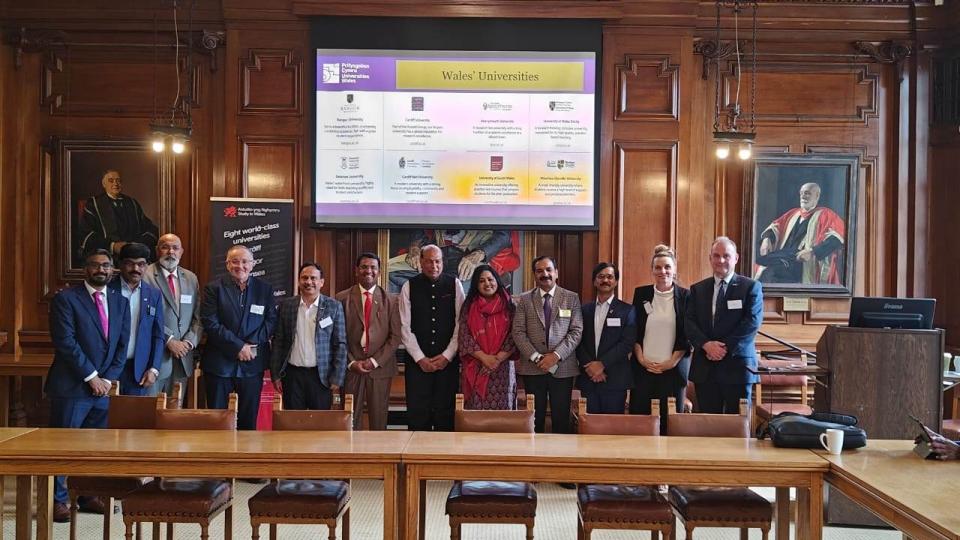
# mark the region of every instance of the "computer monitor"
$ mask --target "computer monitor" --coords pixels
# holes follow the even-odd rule
[[[932,329],[934,312],[936,300],[931,298],[900,298],[878,297],[854,297],[851,304],[849,320],[849,326],[867,328],[928,329]]]

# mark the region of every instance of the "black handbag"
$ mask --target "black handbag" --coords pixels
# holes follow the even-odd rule
[[[844,450],[865,447],[867,440],[866,432],[861,428],[857,427],[857,418],[853,416],[830,413],[814,413],[810,415],[801,415],[796,413],[784,412],[775,416],[768,422],[758,428],[757,439],[763,439],[769,437],[776,447],[821,449],[820,436],[828,429],[838,429],[844,432],[843,445]]]

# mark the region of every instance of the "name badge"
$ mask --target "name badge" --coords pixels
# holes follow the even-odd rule
[[[253,304],[251,307],[250,312],[257,315],[263,315],[264,313],[264,307],[263,305],[259,305]]]
[[[653,312],[653,308],[650,302],[645,302],[643,303],[643,307],[647,315],[651,314]]]
[[[572,313],[570,309],[559,309],[559,317],[564,318],[570,318]]]
[[[192,295],[188,294],[181,294],[180,297],[180,304],[192,304]]]
[[[738,310],[743,308],[742,300],[729,300],[728,299],[727,304],[728,309],[733,310]]]
[[[155,316],[156,314],[156,308],[153,306],[147,306],[148,310],[148,314],[151,316]]]
[[[620,327],[621,325],[621,319],[619,318],[607,318],[606,321],[608,327]]]
[[[332,325],[333,323],[331,317],[328,316],[323,319],[319,322],[319,326],[321,329]]]

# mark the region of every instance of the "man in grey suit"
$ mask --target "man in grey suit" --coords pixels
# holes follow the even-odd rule
[[[551,409],[552,429],[553,433],[569,433],[570,407],[572,391],[579,369],[575,352],[583,331],[583,324],[580,301],[578,294],[555,285],[558,275],[554,260],[548,256],[538,256],[532,266],[538,287],[525,293],[520,297],[513,322],[512,335],[520,354],[516,370],[523,378],[525,391],[535,396],[535,430],[539,433],[544,432],[546,407],[548,397]]]
[[[147,267],[142,277],[144,281],[160,290],[165,303],[163,324],[165,344],[164,355],[156,383],[149,387],[149,395],[155,395],[159,392],[171,393],[175,382],[184,382],[194,371],[194,350],[200,341],[203,331],[199,306],[200,299],[198,279],[195,274],[179,265],[183,252],[181,239],[176,234],[166,233],[159,238],[157,246],[158,261]]]

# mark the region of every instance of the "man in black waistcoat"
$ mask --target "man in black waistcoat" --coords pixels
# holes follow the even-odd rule
[[[401,337],[409,357],[406,363],[405,377],[408,426],[410,431],[453,431],[455,398],[459,382],[459,360],[457,354],[457,325],[464,292],[458,279],[443,272],[443,254],[438,246],[432,244],[420,248],[420,273],[402,285],[400,296]]]

